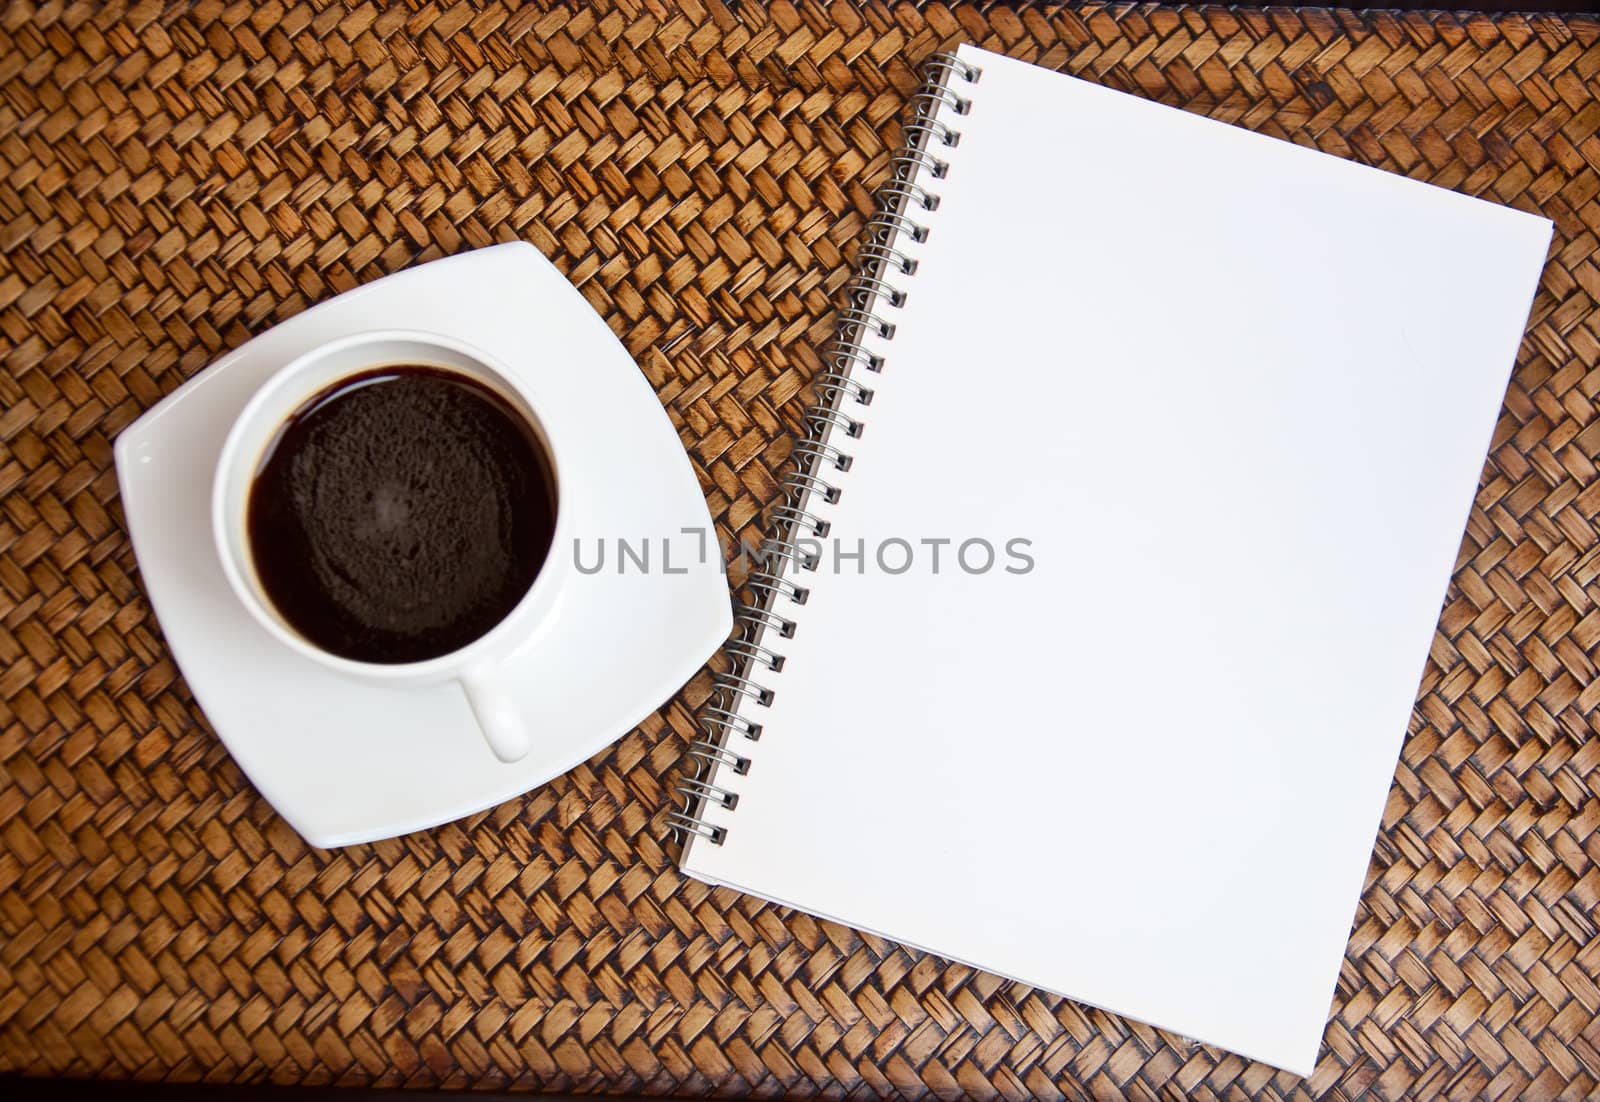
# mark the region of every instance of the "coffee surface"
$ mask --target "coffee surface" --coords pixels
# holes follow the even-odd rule
[[[311,399],[286,421],[261,461],[249,498],[248,527],[254,566],[263,588],[286,622],[313,644],[338,656],[373,663],[413,663],[453,652],[483,635],[509,613],[530,587],[549,553],[555,518],[554,492],[544,449],[523,417],[493,390],[463,376],[437,368],[406,364],[348,377]]]

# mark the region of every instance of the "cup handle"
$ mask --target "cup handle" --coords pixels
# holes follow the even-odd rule
[[[531,736],[510,697],[498,683],[498,669],[493,666],[480,666],[465,672],[459,677],[467,699],[476,717],[484,737],[497,758],[504,762],[514,762],[526,756],[532,748]]]

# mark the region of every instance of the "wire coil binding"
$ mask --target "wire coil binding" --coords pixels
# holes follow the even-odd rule
[[[901,239],[917,244],[927,241],[932,229],[908,216],[908,210],[938,211],[941,198],[918,178],[945,179],[951,164],[935,151],[957,146],[961,133],[938,117],[941,111],[964,117],[972,108],[972,99],[955,91],[954,83],[977,84],[982,71],[949,52],[932,55],[922,66],[922,83],[910,99],[903,146],[890,161],[890,177],[878,190],[879,210],[866,222],[853,276],[844,290],[835,338],[823,355],[827,367],[812,381],[817,401],[804,414],[809,434],[794,446],[794,467],[783,477],[784,497],[767,515],[775,535],[761,542],[761,566],[749,574],[745,587],[752,600],[735,604],[736,633],[726,646],[733,670],[713,673],[713,693],[696,718],[703,737],[692,740],[688,754],[695,766],[676,787],[685,804],[668,816],[669,827],[686,843],[693,837],[721,846],[727,831],[703,816],[711,805],[730,812],[737,806],[738,793],[714,783],[722,768],[742,777],[753,765],[750,757],[731,748],[729,740],[757,741],[763,725],[742,712],[745,705],[770,708],[776,693],[756,680],[759,671],[781,672],[786,657],[769,646],[770,638],[793,638],[797,624],[774,609],[777,600],[803,606],[811,593],[786,573],[817,568],[815,541],[827,536],[832,526],[815,508],[839,502],[844,489],[821,478],[825,471],[849,472],[854,457],[838,445],[862,435],[867,424],[849,411],[869,406],[875,392],[855,375],[857,369],[877,374],[885,369],[884,356],[866,346],[868,341],[893,341],[896,322],[884,312],[905,306],[907,293],[897,280],[916,275],[918,260],[902,250]]]

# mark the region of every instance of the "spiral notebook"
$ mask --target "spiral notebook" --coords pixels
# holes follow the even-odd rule
[[[1421,674],[1551,236],[1550,222],[965,46],[932,60],[841,310],[807,439],[798,445],[765,566],[751,575],[727,672],[704,712],[679,827],[686,872],[1307,1075],[1312,1070]]]

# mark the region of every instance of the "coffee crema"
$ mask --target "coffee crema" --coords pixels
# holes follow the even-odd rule
[[[283,423],[260,462],[249,496],[247,524],[251,554],[261,586],[283,619],[312,644],[337,656],[369,663],[411,663],[447,655],[478,639],[503,619],[526,594],[549,554],[557,512],[552,472],[542,443],[526,420],[506,399],[482,383],[447,369],[410,364],[383,367],[347,377],[310,398]]]

